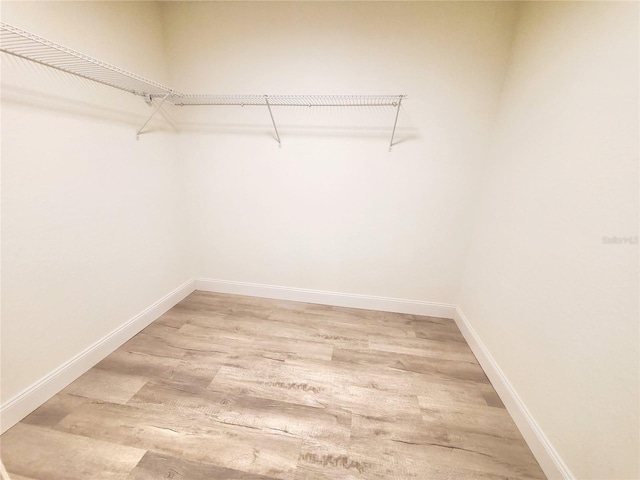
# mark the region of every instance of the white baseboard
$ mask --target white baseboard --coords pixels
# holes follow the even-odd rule
[[[480,338],[461,309],[456,306],[454,319],[481,366],[506,407],[542,469],[549,479],[576,480],[574,476],[546,436],[529,411],[526,406]]]
[[[131,319],[115,330],[96,342],[8,401],[0,407],[0,433],[3,433],[91,368],[96,364],[195,290],[193,278],[180,286]]]
[[[288,287],[212,279],[195,278],[195,290],[243,295],[336,306],[429,316],[453,319],[456,305],[393,298],[343,293]]]

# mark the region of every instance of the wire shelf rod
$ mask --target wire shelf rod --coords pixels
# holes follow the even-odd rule
[[[363,95],[268,95],[269,105],[273,107],[283,106],[292,107],[397,107],[400,102],[407,95],[373,95],[369,96]],[[244,95],[193,95],[170,95],[168,101],[177,106],[194,106],[198,105],[207,106],[266,106],[266,102],[264,97]]]

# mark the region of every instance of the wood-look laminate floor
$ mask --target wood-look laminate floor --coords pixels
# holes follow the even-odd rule
[[[0,438],[2,459],[13,480],[106,479],[148,480],[167,479],[336,480],[359,479],[544,479],[544,475],[478,363],[452,320],[201,292],[194,293],[7,432]]]

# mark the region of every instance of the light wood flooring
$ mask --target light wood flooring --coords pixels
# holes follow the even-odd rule
[[[394,479],[541,479],[546,478],[452,320],[201,292],[194,293],[0,437],[2,459],[13,480],[125,479],[130,480],[187,479],[301,480]]]

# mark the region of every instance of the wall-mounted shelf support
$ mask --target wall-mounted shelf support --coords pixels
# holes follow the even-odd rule
[[[404,96],[400,96],[398,99],[397,106],[396,114],[393,127],[391,138],[389,146],[389,153],[392,150],[395,133],[398,119],[402,100]]]
[[[389,150],[393,147],[401,103],[405,95],[233,95],[183,94],[163,85],[58,44],[0,21],[0,51],[70,74],[140,96],[154,110],[136,134],[137,139],[154,116],[160,111],[166,116],[162,107],[165,103],[180,106],[213,105],[266,106],[268,110],[278,144],[281,148],[282,143],[273,113],[274,107],[331,107],[396,108]]]
[[[139,140],[140,135],[144,129],[151,120],[155,115],[161,108],[163,104],[170,94],[171,93],[166,93],[160,100],[156,105],[151,114],[145,122],[137,132],[136,135],[136,139]],[[150,105],[154,102],[152,98]]]
[[[271,118],[275,133],[277,141],[280,149],[282,145],[275,121],[271,108],[268,97],[268,95],[264,95],[265,101],[266,104]]]

